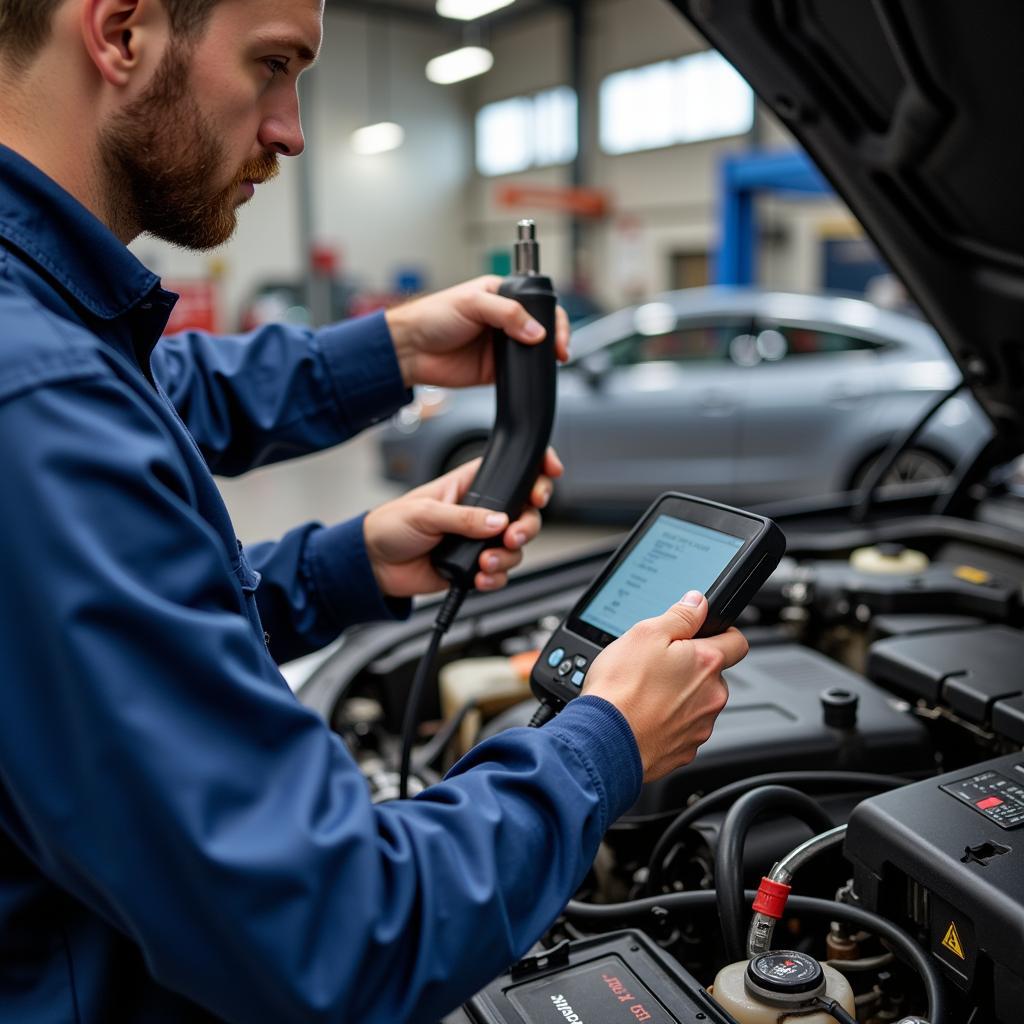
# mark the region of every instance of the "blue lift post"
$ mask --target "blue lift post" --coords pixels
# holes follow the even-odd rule
[[[755,198],[758,192],[778,192],[820,196],[832,194],[832,190],[808,156],[801,150],[744,153],[725,157],[720,166],[720,214],[721,236],[716,262],[716,280],[718,284],[749,285],[754,283],[754,259],[757,243],[757,225],[755,213]]]

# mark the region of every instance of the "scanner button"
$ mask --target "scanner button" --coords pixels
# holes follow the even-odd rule
[[[573,660],[575,668],[579,670],[585,670],[588,663],[588,659],[581,655],[576,655]]]
[[[558,665],[557,674],[559,677],[563,677],[569,674],[573,667],[572,660],[567,658]]]
[[[571,683],[577,687],[581,687],[584,681],[585,675],[584,671],[576,670],[571,677]]]
[[[555,667],[565,658],[565,652],[563,648],[559,647],[551,651],[547,660],[549,667]]]

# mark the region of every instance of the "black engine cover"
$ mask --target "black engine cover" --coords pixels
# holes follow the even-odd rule
[[[725,674],[730,690],[730,701],[720,716],[711,739],[701,749],[693,763],[646,787],[626,818],[681,808],[693,792],[707,792],[742,778],[773,771],[844,770],[896,774],[934,771],[934,760],[927,730],[881,688],[819,653],[794,643],[752,649],[746,659]],[[858,697],[856,725],[848,729],[826,725],[820,694],[829,689],[843,690]]]

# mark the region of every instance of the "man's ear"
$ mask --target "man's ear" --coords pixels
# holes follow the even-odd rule
[[[113,86],[125,86],[141,67],[151,63],[161,55],[167,31],[167,17],[160,0],[83,0],[81,30],[86,51],[103,79]]]

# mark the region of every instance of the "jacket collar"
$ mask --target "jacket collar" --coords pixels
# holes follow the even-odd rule
[[[14,151],[0,144],[0,237],[47,273],[61,288],[93,315],[101,319],[114,319],[137,306],[160,282],[98,218],[55,182]]]

